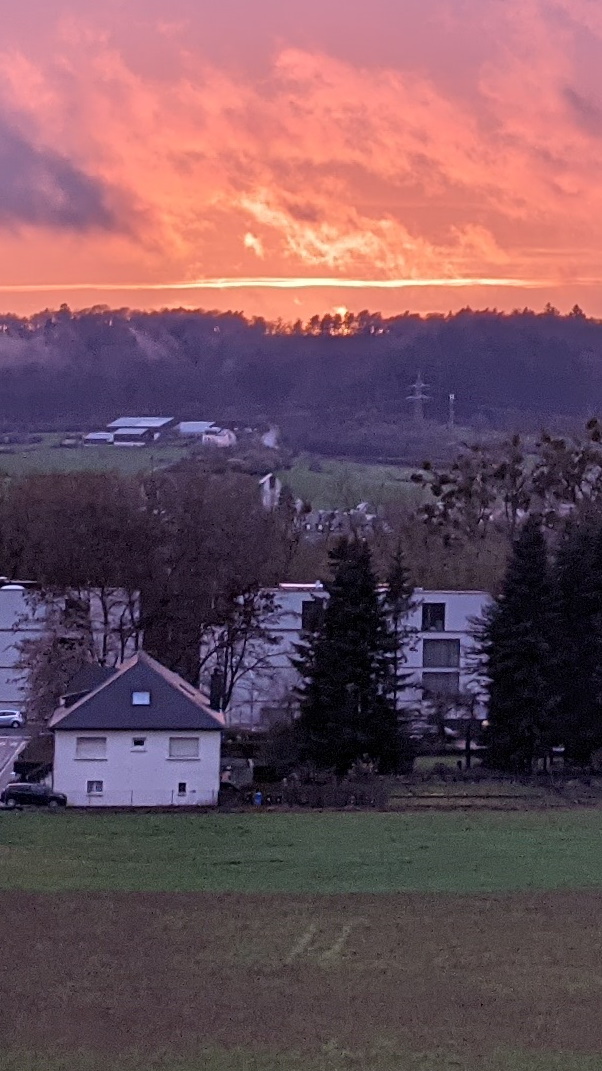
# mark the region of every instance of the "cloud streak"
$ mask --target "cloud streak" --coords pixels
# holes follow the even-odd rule
[[[0,225],[9,226],[21,225],[84,232],[94,229],[109,231],[118,228],[117,216],[109,203],[108,192],[102,182],[92,177],[54,150],[35,146],[0,115]]]

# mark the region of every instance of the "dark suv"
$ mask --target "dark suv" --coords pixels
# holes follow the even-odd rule
[[[48,807],[54,809],[67,806],[67,798],[64,794],[54,792],[49,786],[37,784],[23,783],[15,783],[7,786],[0,794],[0,802],[7,808],[12,809],[22,806]]]

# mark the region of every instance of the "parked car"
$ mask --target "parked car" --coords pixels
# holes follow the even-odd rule
[[[55,792],[47,785],[24,783],[11,783],[0,794],[0,801],[6,808],[13,809],[19,806],[25,806],[48,807],[52,809],[58,809],[67,805],[67,798],[64,794]]]
[[[9,726],[13,728],[22,728],[26,723],[25,716],[20,711],[12,710],[0,710],[0,727],[5,727]]]

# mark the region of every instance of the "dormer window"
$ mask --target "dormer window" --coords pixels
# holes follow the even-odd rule
[[[151,704],[151,696],[150,691],[132,691],[131,696],[131,702],[133,706],[146,706]]]

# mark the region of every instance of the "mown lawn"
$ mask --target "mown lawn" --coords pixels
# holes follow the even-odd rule
[[[602,810],[578,810],[559,813],[465,814],[392,814],[378,813],[126,814],[72,813],[60,814],[0,813],[0,889],[39,891],[187,891],[309,894],[422,892],[482,893],[491,892],[566,889],[602,889]]]

